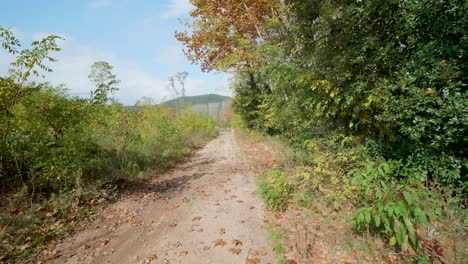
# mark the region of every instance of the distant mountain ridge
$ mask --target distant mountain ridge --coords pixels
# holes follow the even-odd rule
[[[228,96],[224,96],[216,94],[207,94],[205,95],[189,96],[185,96],[183,99],[185,105],[203,105],[213,103],[219,103],[230,100],[232,98]],[[180,98],[176,98],[167,101],[163,103],[169,107],[174,108],[178,107],[178,105]]]

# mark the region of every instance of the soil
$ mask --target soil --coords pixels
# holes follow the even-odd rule
[[[138,188],[129,192],[118,201],[102,209],[85,229],[64,240],[51,251],[51,258],[42,261],[49,263],[190,263],[276,263],[276,258],[269,244],[268,234],[265,228],[265,206],[256,194],[256,188],[254,168],[256,158],[245,155],[235,138],[233,131],[226,131],[195,153],[186,161],[160,176],[150,180]]]

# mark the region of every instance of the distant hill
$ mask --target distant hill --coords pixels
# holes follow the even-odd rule
[[[193,106],[196,105],[204,105],[214,103],[220,103],[231,99],[231,97],[214,94],[206,94],[208,95],[188,96],[184,97],[184,101],[185,105],[189,105],[189,104]],[[179,98],[169,100],[163,103],[172,108],[176,108],[177,107],[179,102]]]

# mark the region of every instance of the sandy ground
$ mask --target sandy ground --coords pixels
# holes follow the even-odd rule
[[[118,202],[107,207],[97,214],[94,221],[86,229],[63,241],[54,250],[60,257],[46,262],[49,263],[202,263],[275,263],[275,257],[270,248],[268,237],[264,222],[264,204],[256,195],[255,176],[252,169],[255,164],[254,159],[244,155],[234,137],[233,132],[225,132],[198,151],[187,161],[142,187],[128,194]],[[246,262],[248,254],[250,260]]]

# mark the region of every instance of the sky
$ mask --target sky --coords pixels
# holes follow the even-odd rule
[[[176,97],[168,87],[168,78],[183,70],[189,73],[186,82],[186,95],[196,95],[212,93],[224,95],[232,95],[228,87],[229,75],[217,72],[203,73],[198,65],[194,65],[183,56],[183,46],[174,38],[174,31],[186,29],[182,22],[189,18],[188,14],[192,7],[188,0],[49,0],[45,1],[27,0],[16,0],[14,1],[2,1],[2,14],[0,18],[0,25],[13,31],[16,37],[20,39],[23,46],[50,34],[58,35],[66,39],[58,42],[63,51],[51,55],[59,61],[50,64],[54,72],[48,73],[42,81],[48,81],[55,85],[64,84],[72,95],[89,96],[90,91],[94,88],[88,77],[91,65],[96,61],[108,61],[114,68],[114,72],[120,81],[119,88],[114,97],[125,105],[130,105],[144,97],[151,97],[155,102]],[[5,75],[14,57],[0,49],[0,76]]]

